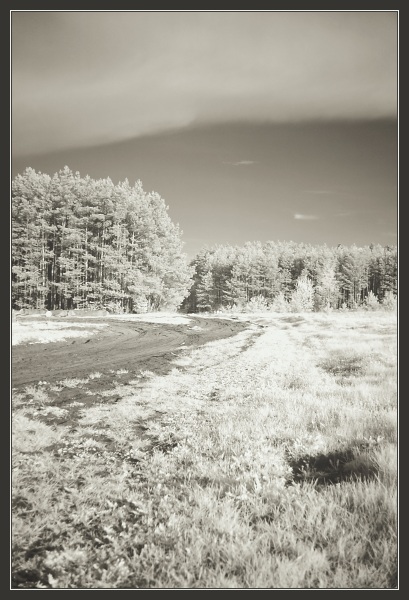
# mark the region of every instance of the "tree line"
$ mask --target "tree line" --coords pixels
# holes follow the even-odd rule
[[[12,203],[11,214],[12,236],[12,304],[15,309],[30,308],[64,309],[87,308],[108,309],[115,312],[150,310],[178,307],[189,291],[193,270],[188,264],[186,255],[182,251],[181,230],[170,220],[164,200],[155,192],[145,193],[139,179],[132,187],[127,180],[116,185],[109,179],[94,180],[88,176],[83,177],[66,167],[52,176],[27,168],[24,173],[16,176],[12,182]]]
[[[313,245],[290,242],[249,242],[242,246],[218,245],[202,249],[190,263],[183,252],[182,231],[171,221],[165,201],[156,192],[146,193],[139,179],[133,186],[126,180],[115,185],[109,178],[96,180],[65,168],[51,176],[28,168],[12,181],[12,306],[16,309],[107,309],[114,312],[139,312],[151,310],[182,308],[190,312],[223,310],[232,308],[241,310],[268,309],[280,311],[321,310],[328,308],[355,308],[363,305],[394,304],[397,292],[397,247],[374,244],[365,247]]]
[[[375,307],[377,303],[394,304],[397,292],[397,247],[371,244],[363,247],[339,245],[335,248],[324,245],[312,245],[300,243],[268,241],[264,243],[258,242],[249,242],[242,246],[219,245],[203,249],[191,263],[195,268],[193,285],[189,295],[182,304],[189,311],[213,311],[227,308],[248,309],[262,308],[280,311],[293,310],[322,310],[328,308],[356,308],[363,305]]]

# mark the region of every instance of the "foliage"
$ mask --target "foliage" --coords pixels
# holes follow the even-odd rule
[[[339,292],[338,285],[333,265],[330,263],[323,266],[323,268],[318,272],[317,283],[315,290],[314,304],[316,310],[327,310],[338,306],[337,304]]]
[[[297,278],[296,287],[291,297],[290,306],[290,312],[309,312],[313,310],[313,305],[314,291],[312,282],[304,273]]]
[[[272,311],[279,312],[286,312],[290,311],[289,302],[285,299],[284,292],[279,292],[272,302],[271,307],[270,307]]]
[[[375,294],[371,291],[368,294],[367,298],[365,299],[365,303],[368,309],[373,310],[375,310],[379,308],[379,303],[378,299]]]
[[[168,207],[157,193],[145,193],[139,180],[132,186],[126,180],[115,185],[110,179],[94,180],[87,176],[83,178],[66,167],[51,177],[29,168],[12,181],[12,300],[14,308],[46,308],[50,309],[105,308],[117,313],[133,311],[147,306],[152,310],[177,307],[188,293],[191,282],[192,272],[182,251],[181,232],[168,215]]]
[[[335,248],[290,242],[263,242],[249,242],[242,246],[217,245],[203,249],[190,264],[194,269],[194,283],[183,305],[189,312],[219,310],[234,305],[245,307],[255,297],[263,297],[272,310],[281,312],[289,308],[286,302],[290,301],[297,288],[297,281],[302,274],[311,282],[313,290],[313,306],[316,311],[365,306],[367,296],[371,291],[386,308],[382,300],[390,293],[397,295],[397,247],[374,245],[359,247],[354,245],[349,247],[339,246]]]
[[[210,270],[205,273],[201,276],[199,284],[198,282],[196,297],[197,299],[196,304],[199,309],[206,311],[210,311],[217,308],[216,301],[216,296],[214,286],[214,281],[213,274],[211,270]]]
[[[264,312],[269,310],[269,305],[266,299],[260,294],[252,297],[245,307],[245,312]]]
[[[393,292],[391,291],[387,291],[382,301],[382,305],[386,310],[395,311],[397,310],[397,298]]]

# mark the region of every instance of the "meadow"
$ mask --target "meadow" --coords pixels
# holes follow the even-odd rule
[[[229,315],[225,318],[245,321],[246,328],[234,335],[193,348],[179,348],[167,373],[159,374],[143,369],[130,380],[127,365],[88,373],[56,381],[41,380],[12,391],[12,588],[97,588],[216,588],[385,589],[398,587],[397,442],[397,313],[378,311],[337,311],[323,313]],[[86,402],[90,389],[98,381],[97,402]],[[21,335],[20,343],[35,339],[35,328]]]

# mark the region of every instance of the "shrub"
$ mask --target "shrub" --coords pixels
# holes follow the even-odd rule
[[[314,290],[312,282],[307,276],[301,275],[297,280],[296,284],[296,288],[292,294],[290,304],[290,308],[291,312],[299,312],[312,311],[314,306]]]
[[[109,301],[104,303],[104,308],[109,312],[115,314],[121,314],[125,311],[124,310],[120,302],[121,301]]]
[[[387,310],[390,311],[396,311],[397,309],[397,298],[393,293],[392,291],[387,291],[382,301],[382,307]]]
[[[214,312],[217,314],[229,314],[235,312],[243,312],[243,306],[235,304],[231,302],[227,305],[220,305],[218,309]]]
[[[377,297],[371,290],[365,300],[365,304],[368,309],[373,310],[377,310],[379,307],[379,302]]]
[[[270,309],[267,300],[261,295],[256,295],[251,298],[249,302],[247,302],[246,307],[246,311],[251,312],[264,312]]]
[[[145,313],[149,312],[149,303],[147,299],[146,298],[140,297],[141,298],[134,299],[133,312],[137,314],[141,313]]]
[[[275,312],[288,312],[289,310],[289,302],[286,300],[283,292],[279,292],[275,297],[272,302],[269,309]]]
[[[318,279],[314,299],[314,306],[317,311],[323,310],[328,313],[337,303],[339,291],[334,269],[332,265],[328,265],[323,268],[322,272],[318,274]]]

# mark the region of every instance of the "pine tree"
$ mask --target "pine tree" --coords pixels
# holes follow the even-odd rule
[[[308,312],[313,310],[314,296],[314,290],[312,282],[306,274],[302,273],[298,278],[296,283],[296,287],[292,294],[290,302],[290,308],[291,312]]]
[[[146,194],[139,179],[132,188],[127,180],[115,186],[110,179],[94,181],[89,177],[82,178],[65,167],[51,178],[29,169],[14,179],[12,186],[12,289],[14,307],[41,307],[66,309],[80,307],[111,308],[115,310],[133,310],[133,305],[144,301],[152,308],[177,307],[188,294],[193,270],[187,263],[186,255],[182,251],[181,230],[170,220],[164,200],[156,193]]]
[[[379,302],[377,297],[371,290],[365,300],[365,304],[369,310],[377,310],[379,307]]]
[[[197,286],[196,295],[197,300],[196,303],[199,310],[208,311],[213,311],[216,307],[216,301],[217,295],[214,288],[214,282],[213,275],[211,270],[210,270],[202,276],[200,281]]]
[[[244,308],[253,297],[262,297],[275,310],[286,310],[289,306],[287,300],[297,297],[296,291],[298,276],[308,277],[314,291],[314,304],[316,311],[328,308],[352,307],[365,304],[365,299],[371,291],[381,299],[380,289],[386,294],[389,289],[396,296],[397,284],[397,255],[396,248],[385,248],[381,246],[345,247],[330,248],[326,246],[313,246],[288,242],[274,242],[270,241],[263,244],[257,242],[247,243],[242,247],[230,246],[218,246],[203,249],[191,264],[195,271],[193,277],[194,282],[189,296],[183,305],[192,311],[198,310],[197,293],[199,286],[202,297],[207,290],[209,297],[206,301],[208,307],[230,306],[234,304]],[[212,277],[203,277],[211,271]]]
[[[328,309],[337,307],[338,297],[339,291],[334,269],[332,264],[325,264],[317,277],[317,285],[315,289],[315,295],[314,302],[316,310]]]

